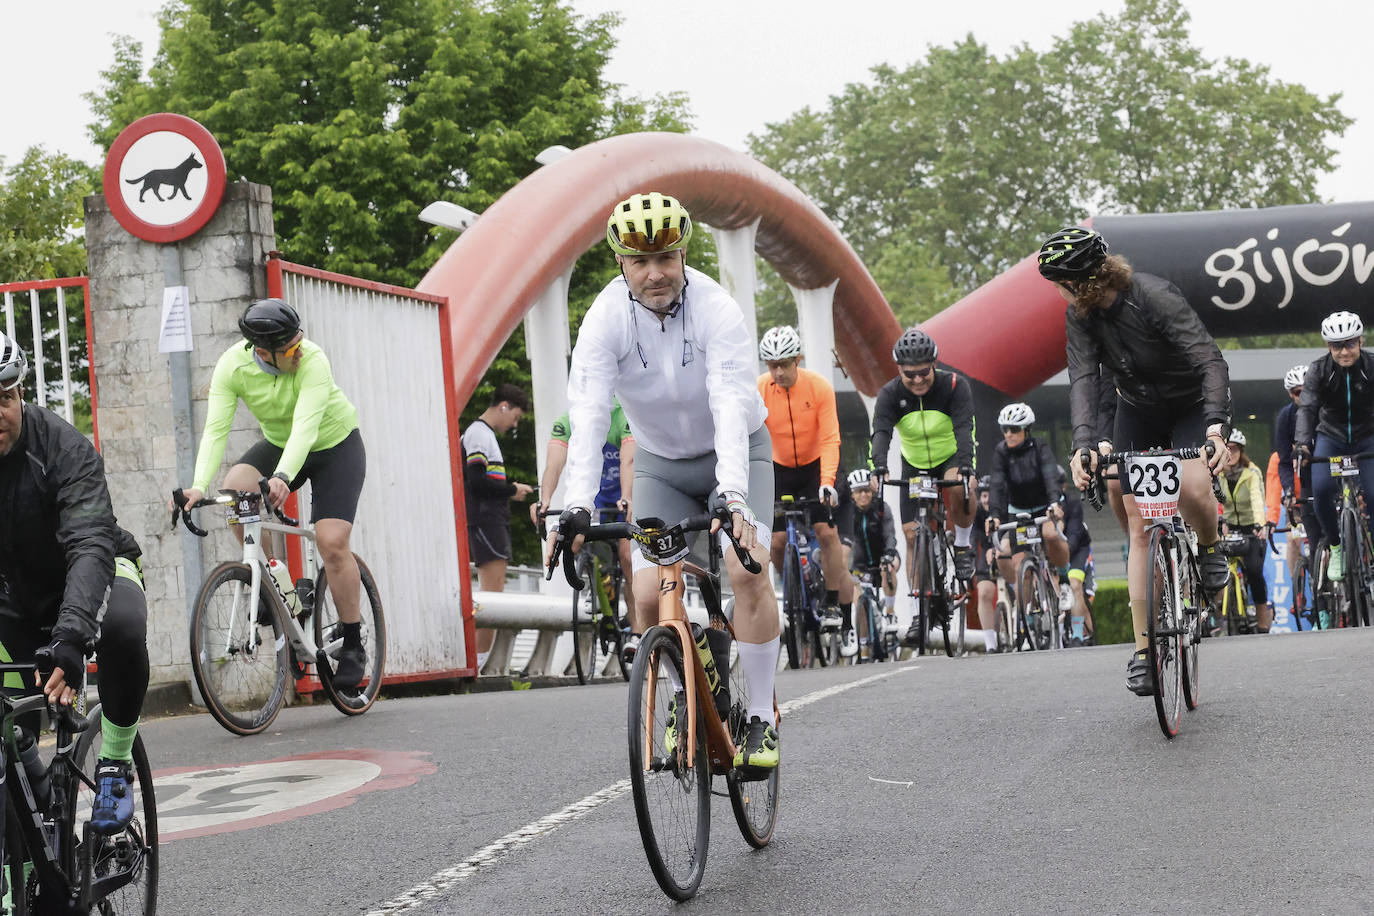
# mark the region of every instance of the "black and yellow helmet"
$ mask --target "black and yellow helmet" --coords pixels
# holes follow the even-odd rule
[[[688,212],[675,198],[656,192],[645,194],[636,194],[617,204],[608,220],[607,243],[616,254],[627,256],[673,251],[685,248],[692,234],[692,223]]]
[[[1108,244],[1099,232],[1082,226],[1069,226],[1061,229],[1049,236],[1041,246],[1037,259],[1040,274],[1047,279],[1054,281],[1078,281],[1091,279],[1108,254]]]

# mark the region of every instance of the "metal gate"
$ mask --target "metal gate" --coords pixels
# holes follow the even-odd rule
[[[93,436],[98,447],[95,372],[90,330],[89,283],[85,276],[45,280],[0,283],[4,307],[5,333],[25,350],[30,362],[31,381],[25,380],[26,391],[33,402],[58,412],[70,423],[84,428],[84,413],[88,404]],[[18,318],[23,299],[16,299],[16,294],[27,294],[27,328],[20,329]],[[77,323],[69,320],[78,308],[85,319]],[[79,331],[75,338],[69,332],[69,324]]]
[[[352,539],[354,550],[367,561],[381,593],[388,631],[386,682],[473,675],[469,646],[470,599],[467,566],[461,479],[456,475],[459,407],[453,403],[452,368],[448,351],[447,299],[294,264],[272,257],[268,262],[268,294],[285,299],[299,310],[307,336],[322,347],[329,358],[335,380],[356,407],[367,454],[367,473]],[[301,489],[301,508],[308,507],[309,486]]]

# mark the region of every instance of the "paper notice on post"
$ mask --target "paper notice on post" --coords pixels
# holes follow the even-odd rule
[[[191,323],[189,305],[189,288],[185,286],[165,287],[164,292],[159,343],[159,353],[165,353],[189,351],[193,350]]]

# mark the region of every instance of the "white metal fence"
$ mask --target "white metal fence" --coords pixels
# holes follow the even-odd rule
[[[280,262],[280,283],[269,270],[269,289],[299,309],[307,337],[321,346],[329,358],[335,380],[357,409],[367,456],[367,473],[353,535],[353,549],[367,561],[380,589],[388,630],[387,680],[448,676],[467,665],[461,613],[461,581],[456,540],[446,392],[441,349],[440,302],[435,297]],[[308,487],[301,490],[300,512],[308,514]]]
[[[76,400],[86,400],[92,387],[88,385],[89,355],[85,320],[75,320],[78,313],[84,315],[89,290],[87,277],[74,277],[49,280],[0,283],[3,300],[5,333],[23,348],[29,360],[32,383],[26,383],[26,396],[37,404],[57,411],[70,423],[77,423]],[[79,335],[73,340],[68,327],[76,328]],[[21,311],[25,312],[22,325],[19,320]],[[94,416],[94,400],[92,396],[91,412]]]

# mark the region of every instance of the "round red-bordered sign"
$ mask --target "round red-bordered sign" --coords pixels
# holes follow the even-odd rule
[[[213,216],[222,199],[226,180],[226,166],[220,146],[207,129],[195,120],[179,114],[161,113],[140,118],[121,131],[110,149],[103,172],[103,188],[109,208],[118,222],[134,236],[151,242],[168,243],[187,238],[201,229]]]

